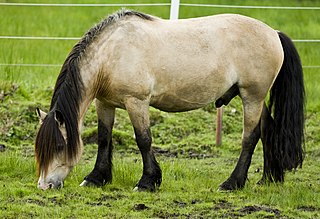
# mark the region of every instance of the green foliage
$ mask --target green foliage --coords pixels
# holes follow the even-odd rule
[[[142,172],[141,156],[135,142],[133,130],[126,112],[117,109],[113,137],[115,149],[114,158],[114,182],[101,188],[83,188],[78,186],[94,166],[97,150],[97,125],[95,109],[93,105],[89,108],[84,124],[83,138],[86,144],[83,157],[67,179],[62,190],[39,191],[36,187],[37,179],[33,148],[34,141],[38,126],[38,119],[35,113],[36,106],[45,111],[48,110],[55,81],[60,67],[17,67],[0,65],[0,145],[5,146],[4,152],[0,152],[0,216],[6,218],[179,218],[320,218],[320,184],[319,179],[320,165],[320,125],[319,68],[304,68],[304,73],[307,97],[306,120],[306,158],[302,169],[287,173],[285,183],[260,186],[254,184],[260,179],[263,166],[263,158],[261,142],[257,146],[248,175],[249,180],[243,190],[227,193],[216,192],[217,187],[229,176],[238,158],[241,147],[242,117],[241,98],[236,98],[224,109],[223,128],[223,146],[219,147],[215,146],[215,109],[213,104],[197,111],[169,114],[150,108],[153,143],[163,174],[163,184],[156,193],[136,193],[131,191]],[[1,35],[80,37],[87,29],[110,13],[120,9],[115,7],[24,7],[0,6],[0,18]],[[287,10],[190,7],[180,6],[180,18],[194,17],[222,13],[238,13],[254,17],[286,33],[294,39],[319,39],[320,27],[320,17],[317,10]],[[65,58],[76,41],[41,41],[0,39],[0,63],[31,63],[62,64]],[[302,1],[202,0],[201,3],[216,4],[251,5],[306,6],[320,6],[320,1]],[[320,52],[318,43],[296,43],[304,66],[319,65]],[[165,18],[169,17],[169,7],[135,7],[134,9]],[[163,0],[119,0],[114,3],[170,2]],[[84,0],[78,1],[68,0],[63,3],[97,3],[93,0]],[[44,2],[43,0],[21,1],[14,2]],[[183,3],[199,3],[197,0],[189,0]],[[45,3],[56,3],[56,0],[50,0]]]

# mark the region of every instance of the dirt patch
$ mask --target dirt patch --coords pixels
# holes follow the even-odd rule
[[[168,157],[177,157],[178,155],[178,153],[176,152],[171,152],[170,150],[161,148],[159,147],[153,146],[153,151],[156,153],[154,154],[161,155]]]
[[[215,204],[213,208],[214,210],[229,209],[233,209],[234,207],[233,205],[225,200],[220,200],[216,203]]]
[[[117,194],[104,195],[106,194],[101,195],[101,197],[97,200],[103,202],[113,200],[117,200],[127,198],[127,196],[121,194],[115,193]]]
[[[182,208],[186,207],[187,203],[185,202],[175,200],[173,201],[174,205],[179,206],[177,207]]]
[[[2,144],[0,144],[0,152],[4,152],[6,150],[6,146]]]
[[[221,213],[224,217],[231,218],[239,218],[258,212],[266,212],[272,214],[269,216],[266,215],[264,218],[279,218],[281,215],[281,211],[275,208],[273,208],[266,206],[250,205],[243,207],[239,209],[231,203],[224,200],[219,200],[218,202],[214,204],[213,210],[216,211],[221,211]]]
[[[320,211],[320,208],[319,208],[312,206],[301,206],[297,208],[300,210],[309,212]]]
[[[163,211],[160,211],[153,214],[154,219],[155,218],[167,219],[170,218],[190,218],[190,216],[188,215],[182,214],[184,215],[182,215],[178,213],[171,213]]]
[[[142,211],[148,209],[149,209],[149,207],[142,203],[138,203],[140,204],[136,204],[133,206],[133,210],[138,211]]]
[[[280,210],[271,208],[266,206],[260,206],[254,205],[252,206],[246,206],[240,209],[239,212],[244,215],[252,214],[252,213],[256,212],[263,211],[274,214],[274,216],[280,216],[281,213]]]
[[[55,197],[48,198],[48,201],[55,205],[62,206],[66,203],[65,202],[62,197],[54,196]]]
[[[31,200],[30,198],[25,201],[30,204],[34,204],[40,206],[46,206],[46,203],[45,202],[40,200],[32,199]]]

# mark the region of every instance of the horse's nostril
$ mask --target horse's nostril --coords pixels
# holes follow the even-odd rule
[[[51,183],[49,183],[48,188],[52,189],[53,188],[53,184]]]
[[[56,187],[58,189],[64,188],[63,187],[63,182],[59,182]]]

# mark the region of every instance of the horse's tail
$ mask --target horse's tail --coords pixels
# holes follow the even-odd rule
[[[285,170],[291,170],[301,166],[304,158],[304,113],[305,95],[303,75],[302,67],[299,55],[291,39],[283,33],[279,32],[279,36],[284,52],[284,60],[280,71],[270,91],[269,110],[273,115],[273,126],[270,131],[268,139],[272,152],[273,162],[272,166],[276,167],[277,165],[278,170],[272,169],[278,173],[273,172],[274,181],[283,181]]]

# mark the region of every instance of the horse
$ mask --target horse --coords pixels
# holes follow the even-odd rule
[[[153,152],[149,113],[150,106],[165,112],[181,112],[197,109],[214,102],[217,108],[227,104],[236,96],[241,97],[243,108],[243,127],[241,152],[233,172],[219,187],[220,191],[242,189],[247,179],[248,171],[257,142],[261,139],[263,145],[264,167],[260,184],[284,181],[285,172],[301,167],[305,156],[304,141],[304,103],[305,95],[302,66],[299,55],[291,39],[286,35],[255,19],[237,14],[222,14],[204,17],[176,20],[167,20],[133,10],[122,9],[108,16],[90,29],[72,49],[65,61],[55,84],[48,114],[37,108],[41,123],[35,141],[35,155],[39,179],[38,188],[45,190],[49,188],[62,188],[66,177],[79,161],[83,151],[83,145],[80,134],[83,120],[90,104],[95,101],[98,120],[98,150],[94,168],[84,179],[80,186],[102,186],[112,182],[112,133],[116,107],[127,111],[134,130],[136,142],[142,157],[143,168],[142,175],[134,189],[140,191],[155,191],[162,183],[162,172]]]

